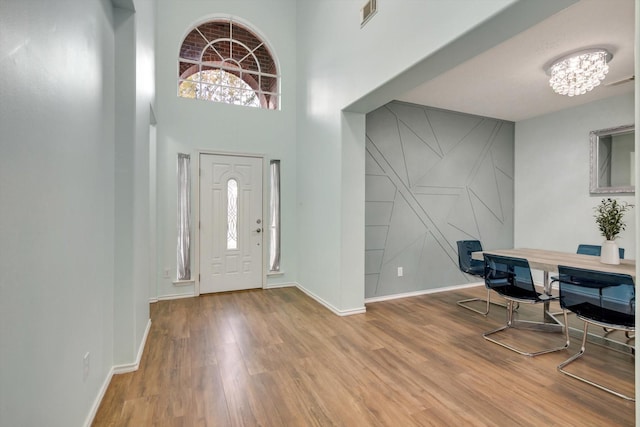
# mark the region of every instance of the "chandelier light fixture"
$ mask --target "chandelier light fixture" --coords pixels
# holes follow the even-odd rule
[[[608,63],[611,59],[612,55],[604,49],[589,49],[572,54],[558,59],[549,67],[548,72],[550,75],[549,83],[552,89],[558,94],[571,96],[581,95],[591,90],[600,84],[608,72],[609,68]]]

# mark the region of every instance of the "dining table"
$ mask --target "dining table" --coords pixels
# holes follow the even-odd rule
[[[551,294],[551,283],[549,279],[549,273],[558,273],[558,265],[612,273],[625,274],[631,276],[635,283],[636,269],[636,265],[635,260],[629,259],[621,259],[619,264],[606,264],[601,262],[599,256],[588,255],[551,250],[530,248],[515,248],[513,249],[499,249],[479,251],[472,253],[472,259],[483,260],[485,253],[511,257],[522,258],[527,260],[531,269],[535,270],[539,270],[543,272],[543,282],[545,293]],[[549,303],[545,301],[545,319],[550,320],[555,320],[549,312]]]
[[[478,260],[483,260],[483,254],[486,253],[527,259],[531,268],[535,270],[542,270],[545,274],[544,284],[548,285],[548,275],[551,271],[557,273],[559,265],[586,269],[598,271],[630,275],[635,280],[636,271],[635,266],[635,260],[627,259],[621,259],[619,264],[606,264],[601,262],[599,256],[586,255],[569,252],[556,251],[552,250],[527,248],[516,248],[512,249],[504,249],[486,250],[472,253],[472,258]]]

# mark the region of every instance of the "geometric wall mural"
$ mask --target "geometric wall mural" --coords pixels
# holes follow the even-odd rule
[[[456,240],[479,239],[486,249],[513,247],[514,163],[514,123],[406,103],[394,101],[366,115],[365,266],[365,298],[393,295],[461,284],[478,278],[469,278],[458,270]]]

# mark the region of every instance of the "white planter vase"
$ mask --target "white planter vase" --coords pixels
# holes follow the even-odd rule
[[[611,240],[607,240],[602,244],[601,251],[601,255],[600,259],[602,263],[615,265],[620,264],[619,250],[618,246],[616,242]]]

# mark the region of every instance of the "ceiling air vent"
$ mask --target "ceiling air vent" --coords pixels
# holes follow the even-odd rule
[[[361,28],[374,16],[377,11],[377,0],[370,0],[366,3],[365,3],[361,10]]]

